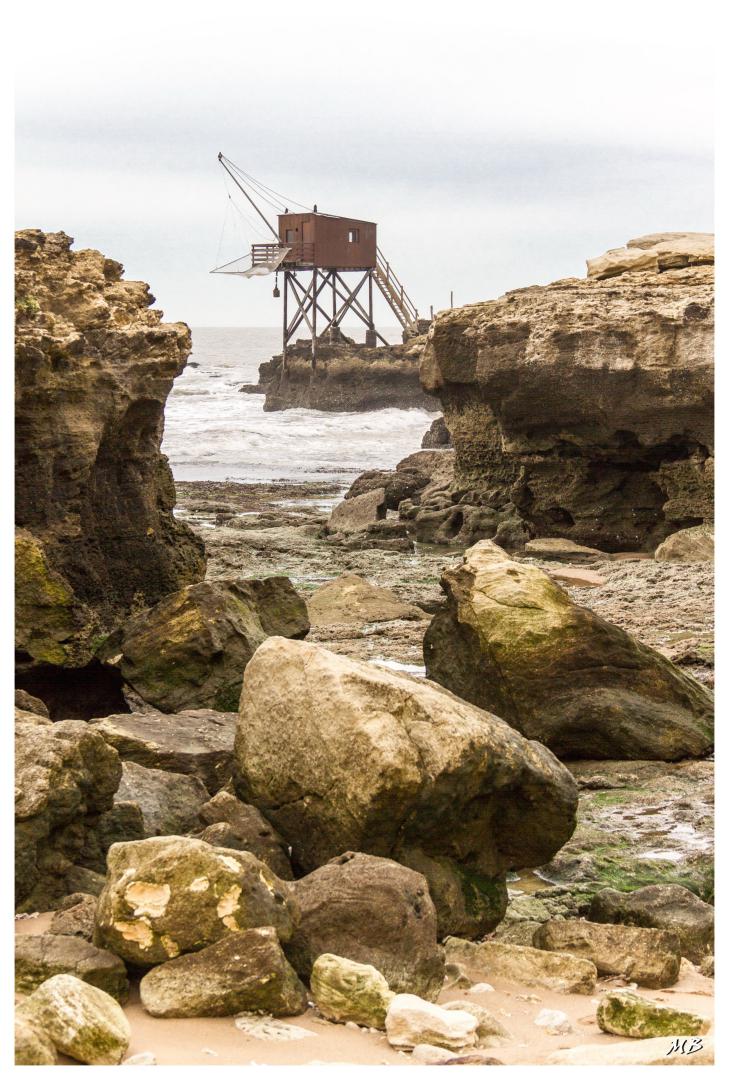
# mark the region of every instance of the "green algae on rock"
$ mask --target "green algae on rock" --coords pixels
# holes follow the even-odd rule
[[[710,1022],[702,1016],[658,1003],[627,990],[613,990],[602,996],[597,1009],[597,1021],[600,1029],[608,1033],[642,1039],[663,1036],[684,1036],[704,1034],[710,1029]]]
[[[95,1065],[118,1065],[128,1050],[131,1035],[129,1023],[118,1002],[102,990],[68,974],[58,974],[47,980],[27,998],[22,1007],[24,1015],[45,1032],[60,1052],[84,1064]]]
[[[155,967],[142,978],[140,991],[143,1007],[154,1017],[168,1017],[232,1016],[240,1012],[252,1012],[275,1016],[299,1015],[307,1009],[307,992],[285,957],[274,928],[265,926],[229,934],[221,940],[198,951],[181,956]]]
[[[387,1010],[394,995],[383,975],[373,965],[357,963],[347,958],[325,953],[316,958],[312,970],[310,984],[315,1004],[323,1016],[337,1022],[352,1022],[365,1027],[384,1029]]]
[[[33,1022],[32,1018],[25,1014],[20,1010],[16,1010],[14,1026],[14,1062],[15,1066],[28,1065],[55,1065],[57,1056],[54,1044],[38,1022]]]
[[[79,655],[84,661],[83,627],[85,622],[93,620],[87,609],[77,599],[72,588],[62,574],[51,568],[41,541],[26,530],[18,529],[15,538],[15,646],[20,652],[25,653],[35,661],[59,666],[72,665]]]
[[[707,755],[713,744],[713,701],[709,691],[661,655],[586,608],[576,605],[559,585],[537,567],[514,561],[494,543],[485,539],[466,551],[462,564],[445,572],[441,581],[448,603],[432,620],[423,642],[427,675],[464,699],[501,717],[527,737],[541,741],[562,758],[636,758],[670,760]]]
[[[653,884],[675,884],[683,886],[710,903],[713,898],[713,836],[714,764],[709,760],[668,763],[649,761],[604,761],[570,762],[569,768],[581,787],[576,832],[551,861],[540,869],[549,880],[568,884],[574,892],[580,892],[587,901],[602,888],[609,887],[624,892]]]
[[[99,899],[94,942],[139,967],[149,967],[210,945],[231,933],[260,926],[273,926],[282,941],[288,941],[298,920],[298,905],[288,884],[280,880],[266,865],[247,852],[213,847],[199,840],[176,835],[114,845],[109,849],[107,883]]]
[[[505,881],[488,877],[445,856],[428,856],[420,848],[399,849],[397,857],[399,862],[419,872],[426,878],[431,897],[436,908],[438,919],[438,935],[440,939],[450,936],[478,937],[488,928],[494,927],[503,919],[507,904],[507,889]]]

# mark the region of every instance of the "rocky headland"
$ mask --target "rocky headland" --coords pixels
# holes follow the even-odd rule
[[[191,350],[190,332],[186,325],[164,323],[146,283],[124,280],[122,265],[94,250],[71,251],[71,237],[29,229],[16,235],[16,637],[21,685],[42,690],[53,683],[54,669],[76,669],[79,687],[104,636],[131,611],[153,604],[170,592],[205,576],[203,543],[173,515],[175,493],[171,470],[160,451],[166,399]]]
[[[713,854],[711,487],[706,487],[711,428],[706,318],[686,316],[689,302],[710,307],[709,270],[706,240],[658,237],[597,259],[586,282],[562,283],[439,316],[429,334],[421,377],[437,387],[445,414],[431,441],[393,470],[365,473],[352,486],[187,482],[174,487],[159,449],[165,396],[190,347],[186,327],[162,324],[147,291],[97,252],[71,252],[67,236],[27,231],[19,236],[19,523],[19,689],[16,693],[16,1062],[23,1064],[210,1064],[352,1062],[388,1064],[643,1064],[669,1061],[675,1039],[694,1039],[693,1063],[712,1061]],[[623,319],[632,320],[633,398],[625,388]],[[555,365],[574,382],[571,404],[547,392]],[[607,471],[599,508],[585,495],[603,462]],[[546,522],[544,507],[553,503],[572,516],[572,527]],[[525,412],[541,394],[540,431],[526,428]],[[600,386],[625,412],[595,411]],[[519,329],[506,333],[507,304],[517,307]],[[558,362],[553,349],[560,333],[572,335]],[[30,520],[32,479],[41,518]],[[619,347],[608,332],[611,304]],[[625,526],[632,498],[641,512]]]
[[[242,392],[265,394],[264,411],[274,411],[295,408],[303,408],[334,412],[365,411],[386,408],[437,410],[435,403],[422,387],[419,377],[419,366],[425,343],[425,336],[411,337],[406,343],[387,346],[370,347],[357,343],[340,333],[336,341],[318,341],[316,370],[312,366],[310,341],[298,342],[289,348],[285,368],[282,356],[278,355],[259,365],[259,383],[240,387]]]
[[[422,387],[439,400],[454,448],[425,486],[400,504],[400,515],[420,541],[444,543],[489,539],[516,551],[534,537],[560,537],[605,551],[653,551],[666,535],[713,520],[713,237],[690,234],[662,234],[637,239],[589,264],[588,276],[512,291],[499,299],[440,313],[430,330],[421,364]]]

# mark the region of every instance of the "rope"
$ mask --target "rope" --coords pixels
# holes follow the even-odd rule
[[[274,196],[278,199],[280,208],[283,209],[287,206],[296,206],[303,210],[311,211],[312,208],[300,203],[296,200],[290,198],[264,184],[226,158],[228,164],[241,178],[245,178],[248,182],[257,188],[262,198],[265,191],[270,196]],[[273,205],[270,201],[268,205]]]

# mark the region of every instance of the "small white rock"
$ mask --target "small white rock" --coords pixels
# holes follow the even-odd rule
[[[542,1009],[534,1021],[535,1025],[545,1029],[549,1034],[560,1035],[571,1033],[573,1029],[568,1015],[559,1010]]]
[[[419,1044],[414,1049],[411,1056],[411,1061],[418,1064],[427,1065],[448,1061],[454,1056],[453,1051],[440,1047],[427,1044]]]
[[[396,1048],[411,1049],[420,1044],[428,1044],[452,1050],[459,1050],[476,1045],[478,1023],[475,1017],[467,1012],[459,1010],[448,1010],[412,994],[399,994],[394,997],[388,1009],[385,1024],[388,1041]]]
[[[131,1056],[122,1062],[121,1064],[125,1066],[152,1066],[157,1065],[157,1061],[153,1052],[141,1052]]]
[[[490,992],[495,992],[493,985],[484,982],[473,984],[470,988],[465,990],[466,993],[471,994]]]

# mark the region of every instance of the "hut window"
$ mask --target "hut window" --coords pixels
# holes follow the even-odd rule
[[[295,231],[297,230],[287,228],[285,231],[285,243],[293,243],[295,240]]]
[[[348,241],[351,243],[359,243],[359,228],[351,228],[348,233]]]

